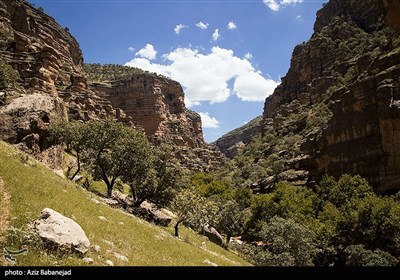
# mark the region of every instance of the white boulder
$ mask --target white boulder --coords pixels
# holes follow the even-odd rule
[[[90,246],[90,242],[87,237],[81,226],[71,219],[49,208],[44,208],[41,213],[41,217],[35,221],[34,226],[37,231],[42,239],[56,246],[65,248],[85,254],[88,250]]]

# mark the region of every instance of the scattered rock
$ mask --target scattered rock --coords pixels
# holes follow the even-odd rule
[[[100,246],[98,245],[93,245],[92,247],[95,252],[99,253],[100,251]]]
[[[164,226],[168,226],[172,219],[166,215],[159,209],[153,204],[146,201],[145,201],[139,206],[141,207],[131,208],[132,213],[137,216],[143,218],[148,221],[153,222],[157,225]]]
[[[48,208],[42,210],[40,218],[34,222],[34,227],[37,231],[41,238],[45,241],[53,245],[53,246],[65,248],[85,254],[88,250],[90,246],[90,243],[86,235],[81,226],[71,219],[66,217],[55,211]]]
[[[106,260],[106,264],[109,266],[114,266],[113,262],[110,260]]]
[[[211,227],[210,227],[207,225],[206,224],[203,228],[204,235],[212,242],[216,244],[221,246],[224,243],[223,238],[218,232],[215,228]]]
[[[215,263],[214,263],[207,259],[206,259],[202,262],[210,266],[218,267],[216,266],[219,266]]]
[[[114,247],[115,246],[113,242],[111,241],[110,241],[103,239],[103,242],[108,245],[112,247]]]
[[[87,263],[87,264],[91,264],[95,261],[91,258],[83,258],[83,261]]]
[[[118,222],[119,225],[124,225],[124,222]]]
[[[112,193],[112,198],[119,202],[119,203],[123,205],[123,208],[125,208],[129,206],[132,206],[132,202],[133,204],[131,197],[128,195],[123,193],[116,190],[115,189]]]
[[[76,175],[73,180],[74,182],[78,183],[82,181],[83,180],[83,176],[79,175]]]
[[[242,242],[240,235],[239,237],[231,237],[230,242],[231,243],[241,245],[243,244],[243,240]]]
[[[65,177],[64,173],[62,169],[53,169],[53,172],[57,175],[62,178],[66,178]]]
[[[99,219],[103,221],[109,222],[109,221],[106,217],[102,216],[98,216]]]
[[[112,207],[116,207],[116,208],[120,207],[120,203],[116,200],[111,198],[108,198],[100,197],[100,200],[108,205]]]
[[[101,202],[97,200],[98,199],[92,198],[89,200],[95,203],[95,204],[99,204]]]
[[[128,262],[129,260],[127,257],[120,254],[116,252],[113,253],[113,254],[115,258],[119,260],[124,262]]]

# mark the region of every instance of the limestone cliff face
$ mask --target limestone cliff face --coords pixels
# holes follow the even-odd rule
[[[292,159],[288,167],[297,171],[304,170],[309,174],[308,183],[316,182],[325,174],[339,176],[344,173],[359,174],[367,178],[381,192],[392,191],[400,188],[400,163],[398,159],[400,155],[399,141],[400,117],[400,45],[399,36],[394,31],[400,27],[398,18],[400,14],[398,1],[376,0],[331,0],[318,12],[313,35],[309,41],[298,46],[294,50],[289,71],[273,94],[264,101],[263,126],[264,134],[285,124],[285,118],[306,111],[313,106],[323,103],[329,108],[332,114],[325,125],[304,136],[300,144],[300,157]]]
[[[16,144],[25,150],[30,152],[38,158],[44,160],[61,155],[60,149],[50,149],[46,143],[47,131],[50,122],[58,120],[79,119],[83,120],[94,119],[103,119],[109,116],[129,124],[130,120],[121,112],[117,112],[110,102],[97,96],[88,89],[87,82],[82,69],[83,65],[83,57],[78,43],[67,30],[56,23],[54,19],[22,0],[1,0],[0,5],[0,58],[18,71],[20,77],[18,81],[19,86],[17,90],[7,90],[6,104],[0,107],[0,139]],[[58,161],[51,159],[52,163]]]
[[[222,154],[214,147],[206,145],[203,139],[200,115],[185,109],[183,92],[179,83],[147,73],[135,75],[128,79],[112,82],[107,85],[89,87],[83,68],[83,57],[78,43],[69,32],[67,28],[63,28],[52,18],[23,0],[1,0],[0,5],[0,59],[12,66],[20,75],[18,90],[8,90],[5,104],[0,107],[0,139],[15,143],[23,142],[24,146],[32,149],[33,153],[38,154],[48,147],[44,144],[47,136],[47,128],[50,122],[56,119],[83,120],[113,118],[130,126],[140,126],[155,145],[166,142],[173,144],[175,154],[185,166],[194,170],[203,171],[219,167],[225,160]],[[60,116],[60,111],[67,112],[67,115]],[[20,114],[27,115],[22,118]]]
[[[2,31],[3,42],[1,48],[2,53],[2,58],[7,61],[19,71],[25,88],[33,90],[45,91],[57,95],[57,89],[75,86],[86,88],[85,79],[82,74],[82,66],[83,60],[82,53],[76,40],[72,37],[70,33],[56,23],[54,19],[33,7],[27,2],[19,0],[2,0],[0,3],[0,27]]]
[[[19,72],[21,89],[22,94],[40,93],[61,97],[69,103],[69,113],[72,118],[81,119],[99,119],[109,116],[118,118],[115,110],[108,101],[102,100],[88,89],[87,82],[82,69],[83,65],[83,57],[78,43],[66,28],[61,27],[53,18],[23,0],[1,0],[0,5],[0,58],[8,63]]]
[[[253,136],[260,132],[261,132],[261,126],[262,116],[258,116],[243,126],[232,131],[224,135],[215,141],[214,143],[220,150],[223,153],[229,158],[233,158],[237,153],[241,147],[250,142]]]
[[[186,145],[191,148],[196,147],[204,143],[200,116],[193,112],[189,113],[184,104],[184,94],[181,85],[177,82],[154,75],[144,74],[137,74],[123,80],[114,81],[107,84],[103,83],[92,84],[91,86],[97,93],[101,97],[110,101],[112,105],[116,108],[122,109],[135,123],[143,128],[147,136],[151,137],[158,141],[168,140],[180,146]]]
[[[203,137],[201,120],[200,116],[196,113],[187,109],[184,103],[184,93],[181,86],[178,82],[153,74],[144,73],[146,74],[135,74],[126,78],[106,83],[92,83],[91,87],[100,97],[110,101],[113,106],[124,111],[132,120],[137,126],[142,128],[150,140],[155,144],[168,143],[172,145],[178,158],[183,163],[190,168],[198,171],[212,169],[219,167],[225,160],[223,156],[214,148],[205,144]]]

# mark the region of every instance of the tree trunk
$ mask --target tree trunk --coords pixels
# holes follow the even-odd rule
[[[232,236],[228,233],[227,235],[226,242],[227,246],[229,244],[231,237]]]
[[[144,199],[137,199],[133,204],[134,207],[140,207],[140,205],[146,200]]]
[[[116,177],[112,178],[112,180],[110,181],[107,176],[103,169],[101,167],[102,173],[102,177],[104,182],[106,183],[107,187],[107,196],[110,197],[112,196],[112,190],[116,179],[117,179]]]
[[[179,237],[179,226],[181,222],[182,224],[183,220],[178,220],[175,226],[174,225],[175,231],[175,236],[178,237]]]
[[[110,197],[112,196],[112,191],[115,180],[113,180],[109,181],[108,177],[104,174],[103,175],[103,181],[106,183],[107,187],[107,196]]]
[[[73,180],[78,173],[79,173],[81,169],[81,165],[80,160],[79,152],[77,152],[77,169],[70,179],[71,180]]]

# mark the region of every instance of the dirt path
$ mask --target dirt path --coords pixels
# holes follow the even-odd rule
[[[4,186],[4,182],[0,176],[0,249],[1,247],[2,248],[1,244],[4,238],[4,235],[8,227],[10,215],[10,196],[5,190]],[[3,266],[8,265],[7,264],[2,256],[2,249],[1,248],[0,254],[0,266]]]
[[[0,244],[4,237],[4,234],[8,227],[10,212],[10,195],[6,192],[4,187],[4,183],[1,177],[0,178]]]

